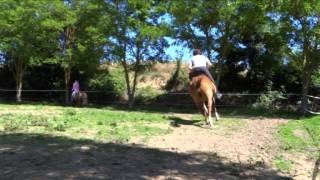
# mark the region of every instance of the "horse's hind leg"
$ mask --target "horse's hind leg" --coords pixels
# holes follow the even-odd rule
[[[212,101],[212,105],[213,109],[212,107],[213,111],[214,115],[215,113],[215,118],[217,122],[220,118],[217,111],[215,101],[215,99],[213,99]]]
[[[213,123],[211,114],[212,110],[212,104],[214,104],[214,102],[212,98],[208,98],[208,103],[207,101],[208,105],[207,103],[208,107],[208,117],[207,115],[208,119],[208,120],[212,129],[213,126]]]
[[[204,102],[202,106],[204,111],[204,116],[207,117],[208,115],[208,108],[207,108],[205,103]]]

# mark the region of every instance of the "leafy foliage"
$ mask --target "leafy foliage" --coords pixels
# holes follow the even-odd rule
[[[89,87],[96,90],[105,91],[115,95],[118,96],[118,97],[123,95],[125,90],[123,84],[125,84],[124,78],[123,75],[123,70],[120,68],[116,68],[112,69],[110,68],[107,72],[103,71],[101,73],[97,74],[92,78],[90,79],[89,83]]]
[[[283,90],[278,91],[276,90],[272,90],[272,81],[271,83],[267,85],[267,90],[264,94],[260,95],[260,96],[255,104],[253,104],[253,107],[257,108],[273,110],[280,110],[280,105],[279,101],[285,99],[287,99],[282,95],[284,94]]]
[[[162,61],[169,60],[165,51],[170,45],[184,46],[190,49],[201,48],[204,53],[215,64],[211,70],[221,92],[266,92],[269,97],[262,97],[260,101],[270,106],[274,100],[270,96],[278,96],[266,89],[266,84],[272,82],[274,90],[279,90],[282,86],[286,92],[300,92],[305,95],[309,93],[310,88],[318,88],[319,50],[319,43],[320,3],[316,1],[265,1],[227,0],[208,1],[204,0],[168,1],[151,1],[117,0],[99,1],[95,0],[43,1],[31,1],[1,0],[0,5],[0,50],[1,76],[9,81],[0,79],[1,87],[13,87],[15,81],[17,92],[17,100],[21,99],[21,92],[23,88],[59,89],[64,85],[66,96],[69,95],[70,81],[76,79],[81,79],[84,88],[89,86],[99,89],[106,89],[105,84],[113,89],[121,89],[124,85],[128,98],[129,104],[133,104],[137,90],[139,76],[147,72],[143,65],[151,61]],[[101,63],[108,61],[120,62],[123,67],[122,74],[124,81],[117,80],[109,73],[104,77],[97,72]],[[185,72],[182,68],[170,81],[167,88],[175,87],[177,83],[185,86],[186,76]],[[55,76],[49,79],[50,83],[42,81],[49,76]],[[125,84],[117,84],[111,85],[115,81]],[[9,70],[13,72],[13,76],[8,74]],[[305,98],[303,104],[307,103]]]

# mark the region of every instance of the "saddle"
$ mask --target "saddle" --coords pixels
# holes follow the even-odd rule
[[[195,68],[194,70],[193,68],[189,74],[189,80],[192,80],[193,77],[201,75],[206,75],[207,76],[206,72],[202,69]]]

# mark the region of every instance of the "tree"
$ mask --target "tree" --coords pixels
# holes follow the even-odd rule
[[[287,44],[290,48],[289,56],[292,62],[300,71],[302,82],[302,96],[301,110],[304,111],[308,104],[308,100],[306,95],[309,93],[309,89],[311,84],[311,78],[313,73],[319,68],[320,64],[319,58],[320,42],[320,1],[299,1],[287,0],[285,1],[276,1],[273,5],[278,8],[278,11],[280,15],[280,22],[282,23],[284,31],[288,34]]]
[[[23,86],[23,77],[28,66],[33,65],[38,65],[42,63],[41,59],[43,58],[45,48],[48,47],[52,40],[48,39],[55,32],[51,30],[58,28],[55,23],[46,12],[51,9],[51,5],[57,1],[52,1],[49,3],[45,3],[42,1],[33,1],[29,0],[23,1],[5,0],[0,2],[0,40],[1,38],[0,46],[1,50],[5,55],[6,62],[12,71],[16,82],[16,99],[19,103],[21,100],[21,93]]]
[[[237,1],[219,1],[191,0],[189,1],[173,1],[170,6],[170,11],[173,17],[176,31],[177,32],[176,37],[178,42],[185,42],[188,47],[192,49],[197,48],[201,48],[206,50],[206,53],[209,59],[213,59],[212,53],[216,52],[218,55],[216,84],[219,85],[222,73],[223,65],[227,55],[230,50],[233,38],[233,35],[238,33],[236,27],[237,17],[237,9],[240,3]]]
[[[133,106],[135,97],[135,93],[138,81],[137,80],[139,73],[141,73],[144,60],[145,61],[160,59],[164,54],[164,48],[168,45],[164,37],[167,33],[167,29],[166,25],[158,21],[158,19],[162,14],[164,9],[161,2],[154,1],[119,0],[112,3],[114,12],[113,21],[115,25],[114,35],[108,38],[113,42],[111,54],[111,58],[119,59],[124,69],[124,73],[129,107]]]
[[[189,0],[187,1],[171,1],[169,4],[170,10],[168,11],[172,14],[174,30],[176,32],[175,37],[178,40],[177,43],[185,43],[187,47],[192,49],[197,48],[205,49],[208,57],[211,61],[212,57],[212,51],[214,40],[214,29],[219,21],[217,17],[218,13],[217,1],[193,0]]]
[[[111,22],[107,19],[108,13],[108,9],[105,3],[99,1],[89,0],[91,1],[81,0],[78,1],[70,0],[64,2],[59,8],[64,11],[64,19],[60,22],[63,24],[63,28],[58,37],[58,50],[55,57],[52,62],[61,64],[64,71],[65,93],[65,102],[69,103],[69,90],[72,70],[75,69],[80,75],[80,71],[79,67],[84,66],[88,69],[93,66],[95,68],[97,67],[104,51],[103,49],[106,42],[105,36],[107,36],[107,30]]]

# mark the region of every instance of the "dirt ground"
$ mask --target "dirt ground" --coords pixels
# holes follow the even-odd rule
[[[140,139],[134,139],[125,144],[115,143],[99,143],[88,140],[77,140],[69,138],[30,134],[2,134],[0,138],[0,179],[74,179],[229,179],[260,179],[265,180],[270,179],[310,179],[314,162],[306,160],[304,155],[297,155],[294,169],[286,174],[274,169],[273,158],[279,154],[279,144],[274,135],[278,126],[288,122],[284,119],[268,119],[260,118],[244,119],[241,126],[222,127],[218,125],[212,129],[200,126],[198,122],[191,121],[191,115],[181,114],[175,114],[175,121],[178,127],[170,127],[174,131],[167,135],[155,137],[148,140]]]
[[[277,174],[285,177],[271,177],[271,179],[285,178],[289,177],[295,179],[311,179],[312,174],[315,162],[302,153],[286,153],[280,150],[280,143],[275,136],[278,127],[288,122],[286,119],[278,119],[254,117],[249,119],[242,119],[242,125],[234,127],[220,128],[218,125],[212,129],[208,127],[196,126],[188,121],[189,117],[182,114],[176,116],[180,117],[180,124],[178,120],[178,127],[174,129],[174,132],[165,136],[153,138],[153,139],[144,144],[148,147],[158,148],[180,153],[186,153],[205,152],[217,155],[223,159],[223,163],[238,164],[240,168],[244,168],[244,174],[247,170],[246,167],[252,168],[249,172],[254,174],[260,172],[255,172],[256,168],[268,168],[277,171],[274,164],[274,158],[277,156],[283,156],[292,162],[293,166],[290,172],[277,172]],[[262,179],[267,179],[264,175],[262,175]]]

